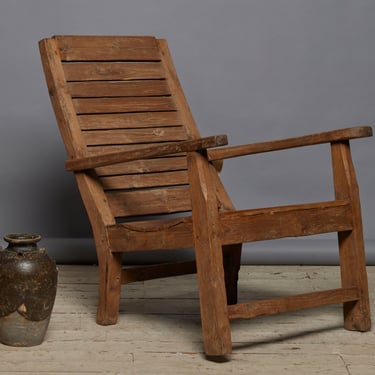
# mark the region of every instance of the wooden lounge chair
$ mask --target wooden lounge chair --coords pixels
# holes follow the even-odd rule
[[[198,272],[201,314],[205,353],[210,356],[225,355],[232,351],[230,320],[272,314],[336,303],[344,303],[344,328],[363,331],[370,330],[370,314],[359,196],[349,145],[349,139],[372,136],[371,127],[355,127],[284,140],[229,147],[218,147],[227,144],[225,135],[201,138],[179,83],[165,40],[148,37],[90,36],[57,36],[40,41],[41,56],[51,100],[68,155],[67,170],[74,172],[79,189],[91,223],[96,246],[100,272],[100,280],[97,322],[104,325],[117,323],[121,284],[140,280]],[[335,193],[335,199],[328,202],[236,211],[220,180],[218,173],[221,161],[226,158],[317,144],[326,143],[331,147]],[[247,303],[237,303],[237,280],[243,242],[312,235],[338,231],[342,284],[341,288]],[[196,262],[123,268],[122,255],[125,251],[195,248]]]

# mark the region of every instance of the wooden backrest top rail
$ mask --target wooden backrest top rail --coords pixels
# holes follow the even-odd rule
[[[62,61],[132,61],[137,60],[148,61],[156,61],[161,60],[160,49],[156,38],[152,36],[79,36],[70,35],[66,36],[55,36],[54,39],[58,41]]]

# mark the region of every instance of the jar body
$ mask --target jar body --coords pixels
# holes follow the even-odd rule
[[[30,346],[39,345],[43,340],[48,327],[57,289],[57,270],[56,266],[44,249],[39,249],[35,244],[40,240],[40,236],[31,234],[13,234],[3,237],[9,244],[7,248],[0,251],[0,342],[7,345],[16,346]]]

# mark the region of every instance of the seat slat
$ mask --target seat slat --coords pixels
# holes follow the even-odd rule
[[[188,177],[186,171],[175,171],[171,172],[155,173],[132,175],[103,177],[101,179],[104,190],[127,189],[139,188],[158,187],[166,186],[183,185],[188,184]]]
[[[106,62],[100,63],[81,62],[83,63],[67,63],[63,64],[65,75],[67,81],[84,81],[129,80],[152,79],[165,79],[165,74],[162,64],[157,62],[137,63],[130,63],[122,62],[110,63]]]
[[[131,128],[138,128],[154,126],[170,126],[181,125],[182,122],[179,113],[174,111],[168,112],[154,112],[132,113],[105,114],[89,115],[82,115],[77,117],[82,130],[98,129]]]
[[[68,87],[70,95],[74,98],[81,97],[103,97],[148,96],[163,96],[170,95],[171,93],[165,80],[143,80],[141,81],[101,81],[69,82]]]
[[[176,213],[190,211],[191,207],[189,188],[185,186],[181,187],[173,187],[132,191],[112,191],[107,193],[108,202],[114,217],[140,216],[147,215]]]
[[[172,111],[177,109],[172,98],[168,97],[132,97],[126,98],[95,98],[73,99],[73,103],[76,111],[79,114],[92,113],[122,113],[131,112],[154,111]]]
[[[87,131],[83,134],[87,145],[101,145],[132,144],[151,143],[161,141],[182,141],[187,139],[186,130],[182,127],[168,127],[164,128],[157,128],[137,129],[127,130],[125,131],[120,129],[110,130]]]
[[[177,170],[187,170],[187,162],[185,157],[168,157],[164,158],[158,158],[154,159],[140,160],[103,167],[95,169],[97,176],[107,176],[125,174],[143,173],[160,172],[170,171]]]

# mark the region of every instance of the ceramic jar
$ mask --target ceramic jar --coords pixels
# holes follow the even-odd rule
[[[44,249],[38,248],[37,243],[41,238],[38,234],[20,234],[7,234],[3,239],[8,242],[8,247],[0,251],[0,343],[13,346],[32,346],[41,344],[46,333],[55,299],[57,287],[57,270],[55,262],[50,258]]]

